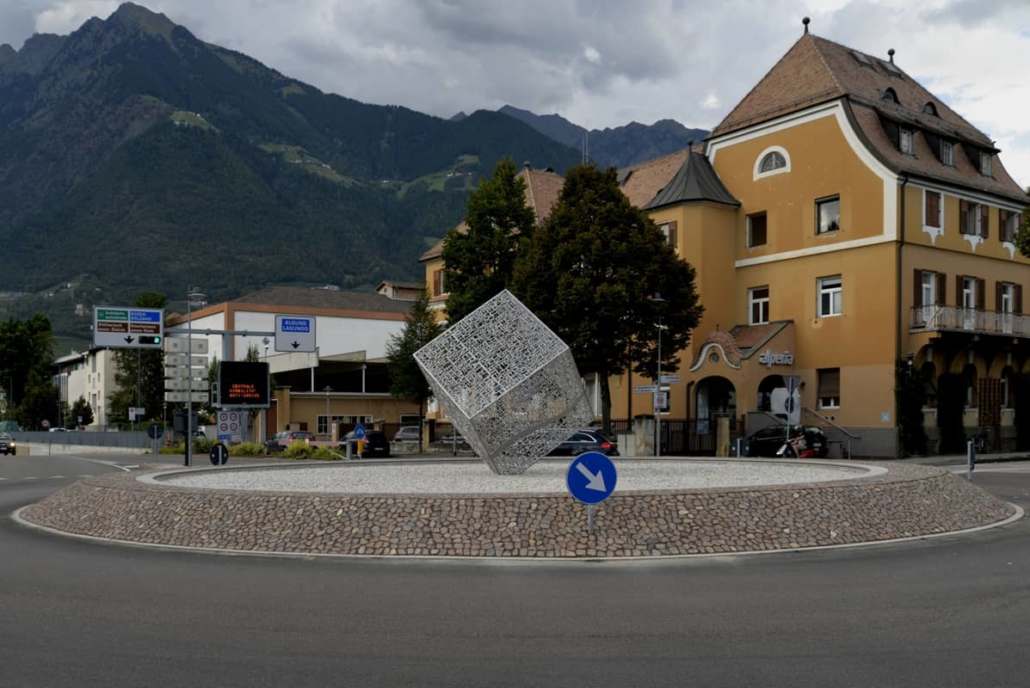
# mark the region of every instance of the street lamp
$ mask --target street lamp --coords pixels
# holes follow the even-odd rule
[[[655,390],[653,393],[653,402],[652,406],[655,418],[655,456],[661,456],[661,434],[660,427],[661,423],[660,418],[661,413],[657,402],[662,389],[661,378],[661,368],[662,358],[661,351],[662,331],[668,327],[662,324],[662,319],[661,310],[666,301],[657,293],[647,299],[652,303],[656,304],[658,311],[658,321],[655,325],[657,329],[657,376],[655,382]]]
[[[200,307],[206,304],[206,295],[194,287],[187,292],[187,318],[188,328],[186,353],[187,369],[187,402],[185,455],[184,466],[190,466],[192,458],[193,426],[192,419],[192,309],[194,305]]]

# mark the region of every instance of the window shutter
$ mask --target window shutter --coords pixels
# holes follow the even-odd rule
[[[437,270],[433,272],[433,295],[437,296],[442,294],[442,270]]]
[[[819,388],[818,393],[818,397],[834,397],[839,399],[840,395],[840,369],[823,369],[818,371],[819,375],[818,384]]]
[[[922,299],[922,277],[923,271],[919,269],[915,269],[913,279],[913,308],[919,308],[923,306]]]
[[[981,237],[986,240],[989,236],[989,207],[984,204],[979,205],[979,209],[981,220]]]
[[[1004,285],[1005,284],[999,281],[996,281],[995,298],[995,306],[994,310],[1000,312],[1002,303],[1002,294]]]
[[[1006,228],[1010,212],[1004,209],[999,209],[998,213],[999,219],[999,241],[1006,241]]]
[[[1014,313],[1022,315],[1022,285],[1014,285]]]
[[[936,277],[937,279],[937,292],[936,296],[937,300],[937,305],[946,305],[946,275],[943,273],[937,273]]]
[[[941,147],[941,140],[939,136],[929,131],[923,130],[923,135],[934,155],[938,161],[942,162],[940,149]]]
[[[964,200],[960,200],[960,233],[967,234],[971,232],[971,231],[968,225],[969,215],[969,203]]]
[[[678,252],[678,221],[671,221],[668,226],[668,232],[669,242],[673,249]]]
[[[986,310],[986,297],[985,299],[986,284],[985,280],[977,278],[976,281],[976,288],[977,292],[976,297],[977,310]]]
[[[956,282],[955,303],[956,307],[963,307],[963,275],[956,275]]]
[[[940,227],[940,211],[941,197],[939,193],[927,191],[926,194],[926,207],[925,211],[926,217],[926,225],[932,227]]]

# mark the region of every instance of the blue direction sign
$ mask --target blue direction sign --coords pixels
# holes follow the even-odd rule
[[[353,431],[353,440],[366,440],[366,430],[363,424],[358,423]]]
[[[569,492],[575,499],[588,505],[597,504],[610,496],[616,487],[617,473],[614,463],[605,454],[598,452],[587,452],[576,457],[570,464],[567,472],[566,481]]]
[[[315,316],[291,315],[275,315],[275,352],[314,352],[316,348],[316,320]]]

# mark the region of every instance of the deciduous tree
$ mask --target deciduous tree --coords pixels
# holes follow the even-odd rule
[[[663,327],[662,368],[671,372],[678,368],[678,351],[685,347],[703,311],[695,291],[693,267],[680,259],[656,225],[621,192],[614,169],[603,171],[587,164],[570,170],[557,203],[547,221],[537,228],[526,250],[520,255],[513,282],[514,292],[570,346],[582,374],[597,374],[601,387],[602,415],[605,431],[610,430],[611,404],[609,376],[623,374],[628,367],[651,378],[657,365],[656,343],[659,321]]]
[[[145,409],[147,418],[160,420],[163,416],[164,392],[164,356],[162,350],[142,350],[120,349],[115,354],[116,370],[115,377],[116,389],[108,401],[108,422],[123,424],[128,422],[128,408],[133,407],[141,407]],[[165,295],[154,292],[143,292],[136,298],[133,305],[140,308],[163,308],[167,301]]]

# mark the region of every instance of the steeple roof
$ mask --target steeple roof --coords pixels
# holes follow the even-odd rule
[[[647,211],[665,206],[687,202],[707,201],[739,207],[740,203],[727,189],[712,168],[706,156],[694,151],[690,151],[680,168],[666,186],[659,190],[651,201],[644,206]]]

